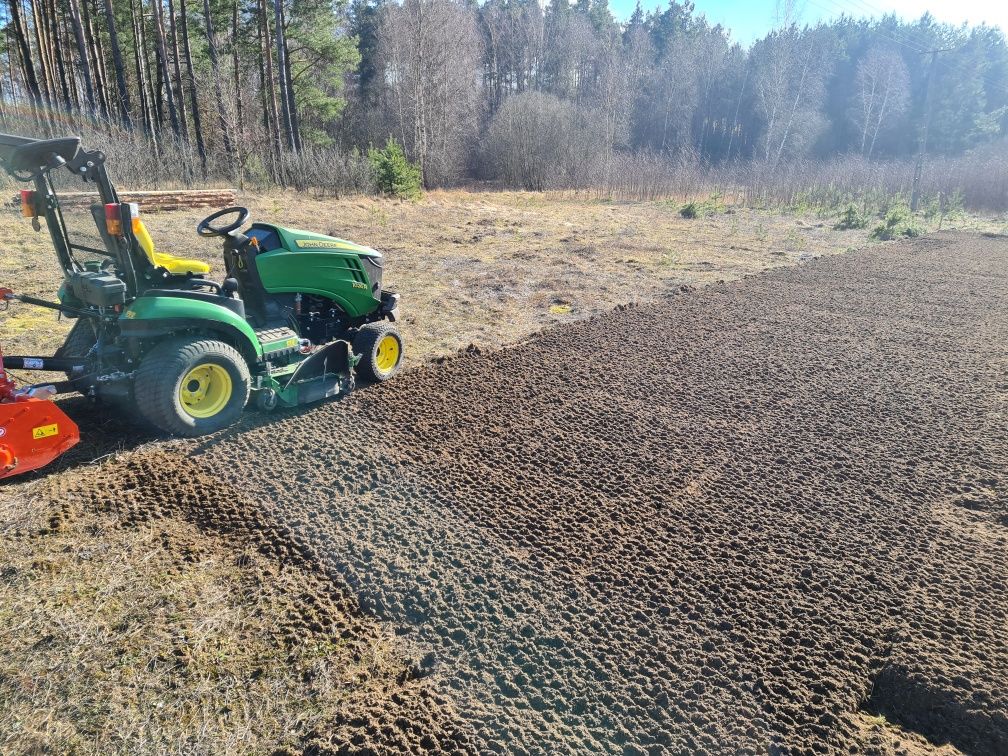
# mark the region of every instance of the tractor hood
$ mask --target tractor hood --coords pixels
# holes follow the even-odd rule
[[[298,229],[274,226],[283,246],[292,252],[301,251],[329,251],[350,252],[364,257],[371,258],[380,263],[381,253],[373,249],[346,240]]]

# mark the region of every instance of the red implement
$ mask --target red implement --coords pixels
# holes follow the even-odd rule
[[[0,479],[37,469],[47,464],[79,442],[79,431],[75,423],[49,399],[55,392],[50,388],[48,392],[43,388],[17,390],[2,366],[2,353],[0,353]]]

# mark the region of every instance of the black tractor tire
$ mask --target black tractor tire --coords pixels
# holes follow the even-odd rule
[[[93,319],[87,318],[79,318],[72,327],[63,344],[56,352],[54,356],[61,358],[86,357],[97,342],[97,335]],[[135,412],[131,394],[119,396],[101,396],[100,401],[111,407],[120,414],[129,416]],[[93,356],[90,360],[83,361],[85,365],[85,375],[94,369]],[[69,370],[64,373],[69,380],[75,377]],[[85,386],[77,388],[82,391],[87,390]]]
[[[64,358],[85,357],[98,340],[93,321],[89,318],[79,318],[74,324],[68,333],[63,345],[55,353],[55,357]],[[73,377],[67,371],[67,378]]]
[[[354,354],[361,356],[356,368],[356,374],[371,383],[379,383],[387,380],[400,370],[403,353],[403,341],[399,332],[391,323],[382,322],[367,324],[359,329],[352,342]],[[394,339],[394,346],[389,342]]]
[[[239,352],[233,347],[221,341],[193,336],[170,339],[157,345],[143,357],[134,378],[134,393],[137,410],[150,424],[167,433],[191,437],[212,433],[232,424],[240,417],[249,398],[251,381],[248,366]]]

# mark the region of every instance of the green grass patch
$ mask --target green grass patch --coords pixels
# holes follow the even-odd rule
[[[680,216],[686,219],[694,219],[716,214],[724,213],[726,209],[722,196],[718,191],[709,196],[706,200],[693,200],[681,206],[679,210]]]
[[[853,204],[849,204],[840,215],[838,220],[833,228],[836,230],[850,230],[866,228],[869,222],[868,218],[862,215]]]
[[[899,203],[892,206],[885,215],[881,223],[874,227],[870,235],[873,240],[885,241],[903,238],[913,238],[919,236],[923,231],[906,205]]]

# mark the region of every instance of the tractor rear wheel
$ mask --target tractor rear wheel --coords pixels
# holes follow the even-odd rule
[[[62,346],[56,351],[54,356],[61,358],[85,357],[98,340],[92,319],[82,317],[75,322],[68,334]],[[73,377],[67,371],[67,378]]]
[[[402,337],[392,324],[383,322],[368,324],[360,328],[353,340],[353,352],[362,356],[356,367],[356,373],[371,382],[384,382],[397,372],[401,364],[403,349]]]
[[[184,436],[197,436],[217,431],[235,422],[240,416],[249,397],[251,380],[247,364],[238,351],[228,344],[217,340],[195,337],[183,337],[162,342],[153,348],[143,359],[135,377],[134,390],[137,408],[143,417],[162,431]]]

